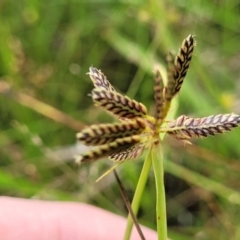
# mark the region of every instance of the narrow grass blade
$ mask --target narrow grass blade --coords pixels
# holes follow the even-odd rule
[[[7,82],[1,81],[0,82],[0,94],[4,95],[4,96],[16,101],[19,104],[27,107],[40,114],[61,124],[77,131],[78,131],[84,127],[85,125],[79,121],[70,116],[54,107],[41,101],[40,101],[33,97],[24,93],[22,93],[19,91],[14,90]]]
[[[225,199],[231,203],[234,204],[240,205],[240,195],[238,191],[231,189],[216,181],[208,178],[198,173],[188,169],[184,167],[170,161],[165,161],[164,164],[165,167],[165,171],[177,177],[193,184],[213,193]]]

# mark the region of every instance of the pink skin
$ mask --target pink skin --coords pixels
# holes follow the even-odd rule
[[[35,239],[42,240],[67,240],[71,239],[78,240],[106,240],[111,239],[118,240],[122,240],[126,225],[126,219],[122,217],[104,210],[84,203],[64,202],[55,202],[35,200],[20,199],[7,197],[0,197],[0,233],[1,239],[8,240],[22,239],[27,240],[31,240]],[[157,239],[157,233],[145,227],[141,227],[146,239]],[[134,228],[131,239],[135,239],[139,240],[140,238],[135,228]]]

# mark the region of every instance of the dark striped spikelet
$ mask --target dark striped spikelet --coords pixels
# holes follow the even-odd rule
[[[162,77],[159,71],[156,71],[155,76],[154,94],[155,106],[155,118],[157,123],[162,121],[163,120],[163,116],[164,98],[163,91],[164,87]]]
[[[111,92],[106,90],[98,89],[96,89],[96,88],[92,90],[92,98],[96,105],[97,106],[99,106],[103,108],[109,112],[115,115],[119,118],[127,118],[129,119],[143,117],[141,118],[145,118],[147,114],[147,110],[145,106],[143,104],[131,99],[116,92]]]
[[[119,138],[122,138],[133,135],[137,135],[141,133],[145,130],[146,126],[146,125],[145,121],[140,118],[136,119],[122,122],[113,124],[98,124],[87,127],[77,134],[77,140],[88,146],[94,146],[106,144],[114,141]]]
[[[117,91],[114,88],[107,79],[105,75],[100,71],[102,70],[99,70],[93,67],[90,67],[90,72],[88,73],[95,87],[96,88],[103,89],[109,91]]]
[[[174,54],[172,53],[174,52],[169,52],[166,57],[167,69],[167,73],[168,87],[169,91],[168,89],[168,95],[169,93],[168,99],[172,99],[173,95],[171,95],[173,91],[169,90],[172,89],[173,89],[175,85],[175,81],[176,82],[174,74],[175,70],[175,58],[176,58]]]
[[[116,152],[109,156],[109,159],[115,162],[121,162],[130,159],[132,160],[138,158],[142,153],[144,149],[144,144],[140,143],[138,144],[136,144],[131,147],[126,149],[119,152]]]
[[[114,141],[97,147],[89,151],[78,156],[77,155],[76,161],[77,163],[88,162],[99,160],[105,157],[109,157],[111,155],[115,153],[120,153],[121,151],[125,151],[130,148],[136,144],[140,143],[141,138],[140,137],[139,135],[132,135],[134,136],[130,136],[122,138],[117,139]]]
[[[179,117],[175,120],[169,122],[168,127],[167,133],[180,140],[187,140],[196,137],[204,137],[213,136],[217,134],[221,134],[230,131],[234,128],[238,127],[240,123],[240,116],[236,114],[232,113],[230,114],[226,114],[212,115],[207,117],[201,118],[191,118],[183,115]]]
[[[165,97],[166,101],[171,101],[172,98],[177,94],[178,94],[181,88],[183,82],[188,70],[191,60],[194,48],[196,44],[193,35],[189,35],[182,43],[182,44],[176,57],[174,63],[173,62],[173,56],[171,52],[167,57],[167,62],[168,66],[167,68],[168,82],[166,88],[166,93]]]

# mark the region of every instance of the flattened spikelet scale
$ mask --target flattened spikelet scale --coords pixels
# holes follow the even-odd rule
[[[109,91],[115,91],[114,87],[113,87],[107,79],[105,75],[100,71],[102,70],[99,70],[93,67],[91,67],[89,68],[90,72],[88,73],[93,83],[96,88],[103,89]]]
[[[174,63],[174,67],[172,64],[172,54],[169,54],[168,59],[169,57],[168,64],[168,70],[167,68],[168,74],[168,81],[166,89],[166,101],[171,101],[172,98],[179,92],[185,77],[187,73],[192,56],[193,51],[195,46],[195,42],[193,36],[189,35],[183,42],[176,57]]]
[[[240,124],[240,116],[236,114],[232,113],[230,114],[226,114],[212,115],[207,117],[201,118],[191,118],[183,115],[168,124],[168,128],[169,128],[167,132],[176,138],[181,140],[188,139],[195,137],[204,137],[213,136],[217,134],[221,134],[230,131],[234,128],[239,126]]]
[[[174,88],[175,82],[174,72],[175,70],[175,66],[174,61],[175,63],[175,57],[173,53],[174,52],[169,52],[166,57],[167,69],[167,75],[168,87],[169,91],[168,89],[168,94],[172,93],[171,92],[170,89]],[[167,97],[170,98],[170,96]]]
[[[144,144],[140,143],[135,145],[134,145],[131,147],[122,151],[115,153],[111,155],[110,155],[109,159],[115,162],[122,162],[128,160],[133,160],[139,157],[142,153],[144,149]]]
[[[136,144],[140,142],[140,136],[136,135],[132,136],[126,137],[125,138],[117,139],[113,142],[103,145],[102,145],[91,150],[78,156],[77,155],[76,162],[79,163],[86,162],[90,162],[102,159],[102,158],[107,157],[116,152],[119,152],[129,148]]]
[[[161,122],[162,119],[163,121],[163,105],[164,101],[163,96],[163,91],[164,87],[162,77],[159,71],[156,71],[155,78],[154,94],[155,104],[155,118],[157,122]]]
[[[127,118],[129,119],[142,117],[143,119],[147,114],[147,110],[145,106],[143,104],[131,99],[116,92],[112,92],[100,89],[93,89],[92,94],[92,98],[96,105],[101,107],[115,115],[119,118]]]
[[[115,141],[118,138],[122,138],[133,135],[137,135],[143,132],[146,127],[146,122],[142,119],[137,118],[137,119],[127,121],[113,124],[102,124],[92,125],[84,129],[76,135],[78,140],[86,145],[92,146],[101,145]]]

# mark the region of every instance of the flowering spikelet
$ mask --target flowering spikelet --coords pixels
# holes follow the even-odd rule
[[[115,153],[118,153],[127,149],[131,147],[140,142],[141,139],[140,136],[136,135],[132,136],[117,139],[114,141],[110,143],[103,145],[100,146],[85,153],[84,153],[76,158],[76,162],[78,163],[95,161],[111,155]]]
[[[146,128],[146,124],[144,120],[138,118],[134,120],[130,120],[126,122],[122,122],[114,124],[101,124],[91,125],[91,126],[84,129],[79,133],[77,135],[77,140],[85,144],[85,145],[92,146],[101,145],[112,142],[119,138],[123,138],[128,136],[140,134]]]
[[[129,159],[133,160],[134,159],[138,158],[142,153],[144,149],[144,144],[140,143],[138,144],[136,144],[131,147],[126,149],[119,152],[117,152],[109,156],[109,159],[116,162],[121,162],[126,160]]]
[[[92,98],[96,105],[101,107],[117,116],[119,118],[127,118],[129,119],[142,117],[142,118],[146,117],[147,113],[147,109],[146,108],[143,104],[131,99],[116,92],[111,92],[106,90],[98,89],[93,89],[92,92]]]
[[[167,73],[168,85],[174,85],[175,83],[174,70],[175,72],[175,54],[174,56],[173,52],[169,52],[166,57],[167,69]],[[170,89],[170,86],[169,87]]]
[[[113,87],[107,79],[105,75],[100,71],[102,70],[99,70],[93,67],[91,67],[89,68],[90,72],[88,73],[93,83],[96,88],[103,89],[109,91],[115,91],[114,87]]]
[[[179,92],[182,85],[184,79],[187,73],[192,56],[193,51],[195,46],[195,42],[193,37],[194,36],[190,35],[182,42],[182,44],[176,57],[173,66],[173,55],[170,53],[167,58],[168,68],[168,82],[166,87],[166,91],[165,100],[170,102],[172,98]]]
[[[164,101],[163,96],[163,91],[164,87],[162,77],[159,71],[156,71],[155,78],[154,94],[155,104],[155,118],[157,122],[163,120],[163,106]]]
[[[168,127],[167,133],[171,134],[172,135],[176,138],[182,140],[188,139],[196,137],[204,137],[213,136],[217,134],[221,134],[225,132],[230,131],[234,128],[239,126],[240,120],[240,116],[233,113],[229,114],[224,114],[214,115],[202,118],[191,118],[183,115],[179,117],[175,120],[169,122]]]

